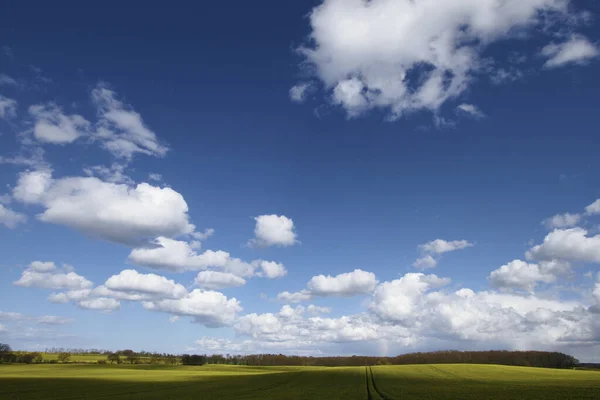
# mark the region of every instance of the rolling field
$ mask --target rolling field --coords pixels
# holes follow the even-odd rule
[[[600,373],[593,371],[558,370],[484,365],[422,365],[359,367],[253,367],[218,365],[195,367],[180,366],[120,365],[0,365],[0,399],[196,399],[346,399],[350,400],[423,399],[600,399]]]

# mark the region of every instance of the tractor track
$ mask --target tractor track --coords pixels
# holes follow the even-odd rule
[[[367,380],[370,373],[371,383],[372,385],[374,390],[379,397],[384,400],[395,400],[390,397],[382,393],[377,387],[374,376],[371,366],[368,367]],[[370,400],[372,398],[370,392],[369,386],[367,385],[369,397]]]

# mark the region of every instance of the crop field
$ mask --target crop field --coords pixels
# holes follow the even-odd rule
[[[413,399],[598,399],[600,394],[600,371],[559,370],[485,365],[420,365],[357,367],[252,367],[219,365],[193,366],[109,365],[71,365],[67,364],[39,365],[0,365],[0,399],[259,399],[346,399],[350,400]]]

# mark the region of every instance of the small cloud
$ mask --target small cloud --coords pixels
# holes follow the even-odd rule
[[[457,107],[457,112],[459,113],[466,114],[474,118],[479,119],[484,118],[485,114],[478,109],[475,105],[469,104],[462,104]]]
[[[150,173],[148,177],[148,179],[154,181],[158,182],[162,181],[162,175],[160,174],[154,173]]]
[[[255,237],[248,242],[249,247],[257,247],[280,246],[287,247],[297,243],[295,228],[293,220],[285,216],[273,215],[262,215],[254,218],[256,222],[254,233],[255,233]]]
[[[312,83],[299,83],[290,88],[289,93],[290,98],[293,102],[300,103],[305,101],[312,88]]]
[[[600,51],[596,45],[591,43],[588,39],[580,35],[572,35],[568,41],[559,44],[553,43],[549,44],[542,49],[541,55],[548,58],[544,65],[547,68],[555,68],[570,64],[583,64],[600,55]]]
[[[15,59],[13,51],[9,46],[5,45],[3,47],[2,45],[2,50],[5,56],[12,61]]]

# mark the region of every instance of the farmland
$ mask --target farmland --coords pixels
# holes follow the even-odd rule
[[[222,365],[188,366],[44,364],[38,365],[14,365],[0,365],[0,399],[163,399],[167,398],[240,399],[373,399],[589,399],[597,398],[600,389],[600,373],[595,371],[562,370],[488,365],[421,365],[354,367],[255,367]]]

